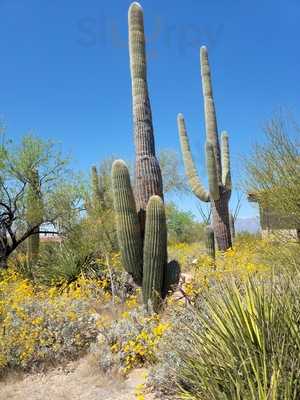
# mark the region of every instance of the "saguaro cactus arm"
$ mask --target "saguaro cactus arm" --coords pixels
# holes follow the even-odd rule
[[[202,184],[198,175],[192,156],[191,152],[188,138],[186,130],[185,122],[183,114],[178,114],[177,121],[181,147],[184,164],[187,177],[192,190],[195,195],[201,200],[205,202],[209,202],[210,200],[209,194]]]
[[[218,200],[220,197],[217,172],[215,156],[213,146],[209,141],[206,141],[206,161],[208,177],[210,199],[214,200]]]
[[[151,196],[147,206],[144,247],[143,284],[143,299],[146,306],[148,305],[149,300],[151,300],[154,311],[158,311],[160,305],[163,285],[164,272],[167,262],[167,234],[165,210],[162,199],[158,196]]]
[[[114,206],[116,217],[117,232],[123,266],[131,274],[136,283],[140,285],[142,284],[142,244],[140,228],[134,197],[130,181],[129,171],[123,160],[117,160],[113,163],[112,170],[112,185],[114,197]]]
[[[221,146],[222,166],[222,182],[225,187],[227,190],[231,190],[231,185],[232,187],[231,180],[230,162],[229,143],[229,138],[227,132],[223,131],[221,135]]]
[[[207,48],[203,45],[200,50],[201,78],[202,76],[202,86],[204,102],[205,121],[206,131],[206,138],[213,146],[215,156],[216,164],[217,175],[219,184],[221,184],[221,159],[217,125],[216,114],[212,88],[210,67],[209,65]]]

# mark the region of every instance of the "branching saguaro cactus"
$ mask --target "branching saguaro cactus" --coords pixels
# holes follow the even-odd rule
[[[142,286],[144,304],[148,306],[150,300],[154,311],[158,311],[162,300],[174,284],[178,283],[179,277],[179,265],[175,262],[167,263],[167,233],[161,170],[155,155],[155,149],[151,110],[147,84],[145,42],[143,16],[142,7],[135,2],[130,6],[128,15],[129,29],[129,42],[130,64],[132,83],[134,133],[136,154],[135,175],[135,192],[133,193],[128,169],[123,160],[116,160],[112,167],[112,184],[119,246],[124,267],[138,285]]]
[[[211,202],[212,214],[212,225],[219,250],[224,251],[232,246],[229,221],[229,214],[228,205],[231,193],[231,180],[228,136],[224,131],[221,136],[221,149],[219,141],[215,108],[212,89],[210,69],[208,59],[208,55],[206,47],[201,47],[200,53],[201,69],[204,104],[206,135],[206,164],[208,176],[208,181],[209,191],[205,189],[200,180],[193,160],[190,148],[185,125],[184,116],[179,114],[177,120],[180,140],[185,170],[192,190],[197,197],[202,201],[207,202]]]

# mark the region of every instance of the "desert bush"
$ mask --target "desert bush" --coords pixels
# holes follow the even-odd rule
[[[168,241],[170,244],[183,243],[192,243],[202,241],[204,236],[203,229],[203,224],[196,221],[195,217],[191,212],[179,210],[177,206],[172,202],[166,204],[166,213],[168,232]]]
[[[204,246],[202,242],[188,243],[179,242],[177,243],[173,243],[168,246],[168,253],[169,259],[176,259],[179,263],[182,271],[188,271],[193,269],[194,264],[198,262],[198,257],[205,254]]]
[[[88,348],[90,344],[97,337],[97,322],[100,317],[95,311],[92,300],[102,303],[110,301],[112,297],[103,290],[107,282],[87,280],[83,278],[64,289],[39,287],[33,286],[31,281],[23,278],[14,271],[10,271],[1,274],[0,287],[0,373],[9,368],[34,369],[43,365],[65,361],[76,357]]]
[[[92,351],[96,353],[99,359],[100,368],[105,372],[117,371],[125,375],[134,368],[154,364],[157,360],[157,347],[160,340],[169,327],[169,323],[164,323],[159,315],[147,313],[143,307],[136,307],[129,311],[125,311],[120,318],[115,320],[109,325],[104,325],[99,334],[97,343],[93,346]]]
[[[62,283],[70,283],[76,280],[79,276],[81,274],[91,277],[96,277],[100,267],[95,261],[91,253],[77,251],[65,244],[60,244],[49,249],[41,256],[35,271],[34,276],[38,281],[48,285],[56,285]]]
[[[272,212],[278,221],[282,220],[281,224],[287,225],[291,228],[299,229],[300,223],[300,159],[299,142],[298,138],[299,134],[299,128],[286,112],[279,112],[265,125],[265,143],[261,144],[256,144],[249,157],[245,161],[245,169],[246,175],[244,184],[247,191],[254,194],[261,207]]]

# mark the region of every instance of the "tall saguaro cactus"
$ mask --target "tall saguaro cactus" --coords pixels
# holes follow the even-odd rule
[[[27,197],[27,206],[26,215],[27,223],[32,226],[36,226],[34,234],[28,237],[27,242],[27,259],[29,264],[35,264],[37,261],[39,253],[40,238],[39,235],[39,222],[42,221],[43,213],[42,201],[40,191],[40,184],[38,171],[32,170],[30,176],[30,181],[28,186]]]
[[[131,186],[127,165],[121,160],[114,161],[112,168],[112,184],[116,217],[118,239],[122,261],[125,269],[130,273],[137,284],[142,286],[144,304],[148,307],[149,299],[155,311],[158,311],[162,300],[174,284],[178,283],[179,273],[179,267],[177,263],[167,263],[167,232],[165,212],[163,201],[163,191],[161,170],[155,155],[155,149],[151,110],[147,84],[146,66],[145,40],[142,7],[134,1],[129,9],[128,21],[129,25],[129,42],[130,64],[132,83],[133,111],[133,119],[136,157],[135,172],[135,192]]]
[[[132,86],[134,134],[136,158],[135,165],[135,188],[136,204],[141,226],[141,232],[143,237],[145,226],[145,214],[148,201],[152,195],[157,195],[163,198],[162,176],[159,164],[155,154],[155,144],[153,130],[151,107],[148,93],[146,56],[143,11],[139,3],[135,2],[130,5],[128,16],[129,36],[129,47],[130,67]]]
[[[229,221],[229,214],[228,205],[231,193],[231,180],[228,136],[224,131],[221,136],[221,147],[219,141],[215,106],[213,96],[210,70],[207,49],[203,46],[200,50],[200,57],[202,81],[202,85],[204,101],[205,124],[206,130],[206,164],[208,176],[208,184],[209,188],[207,191],[202,184],[193,161],[186,130],[184,116],[179,113],[177,120],[180,140],[185,170],[192,190],[197,197],[202,201],[207,202],[211,202],[212,212],[212,225],[219,250],[224,251],[232,246]]]
[[[92,204],[94,208],[98,208],[101,203],[102,203],[103,199],[103,194],[101,191],[99,183],[99,178],[97,168],[96,166],[92,166],[91,171],[92,194]]]

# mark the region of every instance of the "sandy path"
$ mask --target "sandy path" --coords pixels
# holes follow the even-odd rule
[[[136,400],[135,391],[136,386],[144,382],[144,370],[139,370],[133,371],[127,380],[123,381],[117,378],[109,378],[101,376],[99,371],[87,357],[77,362],[69,364],[66,369],[56,369],[44,374],[29,375],[21,377],[19,376],[10,376],[4,382],[0,382],[0,400],[101,400]],[[144,399],[153,400],[152,395]]]

